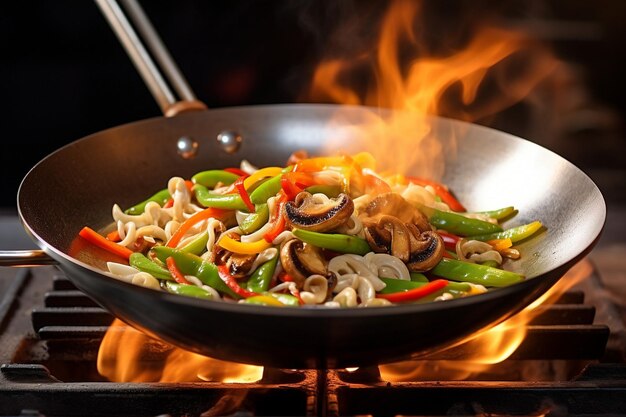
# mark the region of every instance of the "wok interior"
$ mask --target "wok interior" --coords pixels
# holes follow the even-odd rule
[[[25,226],[37,243],[56,259],[73,283],[116,316],[149,334],[189,350],[219,359],[285,368],[308,368],[361,366],[403,359],[435,350],[500,321],[523,308],[548,289],[577,260],[590,250],[602,230],[606,210],[600,191],[583,172],[559,156],[532,143],[495,130],[440,118],[432,118],[432,131],[448,150],[443,180],[470,210],[488,210],[513,205],[520,211],[505,227],[541,220],[547,230],[519,246],[523,258],[514,265],[530,279],[486,294],[438,303],[362,309],[285,309],[204,301],[172,295],[135,286],[99,274],[105,253],[75,238],[85,224],[97,230],[111,224],[111,207],[116,203],[125,209],[165,187],[170,176],[188,177],[201,170],[238,166],[243,158],[258,166],[283,165],[293,150],[306,149],[313,155],[321,152],[327,140],[349,144],[356,139],[348,128],[370,118],[375,110],[358,107],[342,109],[344,129],[328,123],[339,108],[331,105],[280,105],[222,109],[184,114],[171,119],[157,118],[113,128],[74,142],[50,155],[31,170],[22,183],[18,196],[18,209]],[[214,139],[224,129],[236,130],[245,138],[239,153],[227,155]],[[183,135],[200,141],[199,153],[195,159],[183,160],[176,152],[176,141]],[[76,261],[68,253],[78,253]]]

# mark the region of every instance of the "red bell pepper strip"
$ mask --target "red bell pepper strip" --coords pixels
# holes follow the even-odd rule
[[[222,170],[228,172],[229,172],[239,176],[248,176],[248,174],[244,171],[238,168],[226,168]]]
[[[244,298],[247,298],[260,295],[259,293],[249,291],[241,287],[237,282],[235,278],[231,275],[227,266],[225,265],[219,265],[218,268],[218,273],[221,280],[234,292],[238,295]]]
[[[285,219],[282,213],[284,207],[288,199],[287,195],[283,192],[280,192],[280,196],[277,200],[277,208],[275,214],[273,212],[269,221],[274,224],[273,225],[264,236],[265,241],[272,243],[275,238],[281,233],[285,230]]]
[[[181,284],[185,284],[190,285],[191,283],[187,280],[183,274],[177,266],[173,257],[168,257],[166,260],[166,265],[168,269],[175,281]]]
[[[217,218],[221,217],[225,212],[225,210],[214,208],[208,208],[204,210],[193,215],[180,225],[178,229],[170,239],[165,246],[172,247],[176,247],[184,235],[192,226],[201,221],[212,217]]]
[[[451,210],[458,212],[465,212],[467,211],[463,205],[451,194],[447,187],[441,184],[434,181],[421,178],[413,177],[406,177],[410,182],[422,186],[431,186],[434,190],[437,195],[441,198],[441,200],[449,206]]]
[[[450,233],[441,231],[437,231],[437,232],[441,237],[444,242],[445,248],[452,251],[456,251],[456,246],[457,242],[461,239],[460,237]]]
[[[244,180],[249,176],[247,175],[243,176],[240,176],[234,183],[235,188],[241,197],[244,203],[248,209],[250,213],[255,213],[255,206],[250,199],[250,197],[244,185]]]
[[[449,281],[441,279],[437,279],[423,286],[406,291],[388,294],[377,294],[376,298],[382,298],[387,300],[391,302],[406,302],[415,301],[426,296],[435,292],[447,286]]]
[[[92,229],[86,226],[79,232],[79,235],[90,243],[108,251],[109,252],[128,260],[133,251],[127,248],[109,240]]]
[[[170,198],[163,206],[163,208],[169,208],[173,207],[174,201],[174,199]]]
[[[281,187],[286,196],[289,201],[293,201],[298,194],[304,190],[299,187],[290,180],[287,176],[283,175],[281,178]]]

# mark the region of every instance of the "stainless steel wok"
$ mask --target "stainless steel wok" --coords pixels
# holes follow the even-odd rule
[[[111,223],[111,208],[114,202],[126,208],[162,188],[171,176],[188,177],[201,170],[237,166],[243,158],[260,166],[284,164],[291,152],[303,148],[316,155],[328,140],[354,141],[349,128],[337,135],[339,127],[328,125],[339,107],[331,105],[292,104],[203,110],[140,121],[102,131],[71,143],[46,157],[25,176],[18,193],[18,212],[27,232],[78,288],[126,323],[180,347],[220,359],[285,368],[309,368],[363,366],[414,357],[451,344],[479,330],[494,325],[518,312],[550,288],[565,272],[593,248],[604,225],[606,209],[602,195],[594,183],[581,170],[554,153],[528,141],[488,128],[433,116],[432,134],[443,140],[456,136],[458,149],[446,155],[446,168],[443,180],[471,210],[487,210],[513,204],[520,212],[506,227],[541,219],[547,230],[519,246],[523,258],[514,266],[528,276],[524,282],[476,296],[436,303],[375,308],[335,309],[275,308],[204,301],[135,286],[106,276],[101,271],[106,254],[76,238],[79,231],[85,224],[97,230]],[[373,115],[387,118],[392,112],[360,107],[342,108],[343,126],[357,126]],[[238,152],[227,154],[215,137],[226,129],[238,131],[244,139]],[[176,150],[181,137],[193,138],[200,144],[195,158],[183,159]]]

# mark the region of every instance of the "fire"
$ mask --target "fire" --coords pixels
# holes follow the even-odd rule
[[[553,304],[558,297],[590,275],[592,267],[588,260],[583,260],[576,265],[557,282],[557,284],[518,314],[498,325],[486,331],[473,335],[456,346],[463,344],[463,351],[470,353],[461,360],[446,360],[436,361],[437,368],[435,378],[440,377],[444,371],[448,379],[464,380],[489,369],[491,365],[500,363],[508,358],[520,346],[526,335],[529,323],[540,313],[539,306]],[[432,364],[418,361],[406,361],[392,364],[379,366],[382,379],[386,381],[403,381],[424,379],[430,377],[426,370],[432,369]]]
[[[558,61],[522,33],[493,27],[486,27],[477,32],[463,49],[449,56],[429,54],[423,34],[418,34],[420,2],[399,0],[392,2],[382,20],[379,39],[372,51],[358,51],[354,57],[328,59],[320,63],[315,72],[307,98],[314,101],[331,102],[349,105],[362,105],[403,110],[392,114],[386,121],[374,115],[364,125],[356,127],[358,140],[353,149],[334,149],[333,144],[328,144],[327,152],[366,150],[373,154],[383,170],[392,168],[396,172],[405,174],[410,167],[413,175],[429,175],[436,179],[443,174],[442,155],[443,149],[437,137],[433,137],[426,115],[441,115],[469,121],[483,120],[523,100],[558,67]],[[363,83],[363,66],[374,75],[375,81]],[[343,118],[340,111],[335,121],[340,122]],[[350,84],[360,84],[358,88]]]
[[[207,357],[168,345],[163,342],[151,338],[116,319],[110,327],[103,340],[99,350],[97,364],[99,373],[111,381],[118,382],[189,382],[200,381],[244,383],[257,381],[261,379],[264,367],[227,362]]]

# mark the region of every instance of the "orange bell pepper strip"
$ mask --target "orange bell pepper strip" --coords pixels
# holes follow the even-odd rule
[[[90,243],[99,247],[109,252],[128,260],[133,251],[127,248],[109,240],[92,229],[86,226],[79,232],[79,235]]]
[[[180,241],[187,231],[193,226],[199,222],[211,218],[220,218],[225,212],[225,210],[214,208],[208,208],[193,215],[180,225],[178,229],[170,239],[167,243],[166,246],[173,248],[177,246]]]

